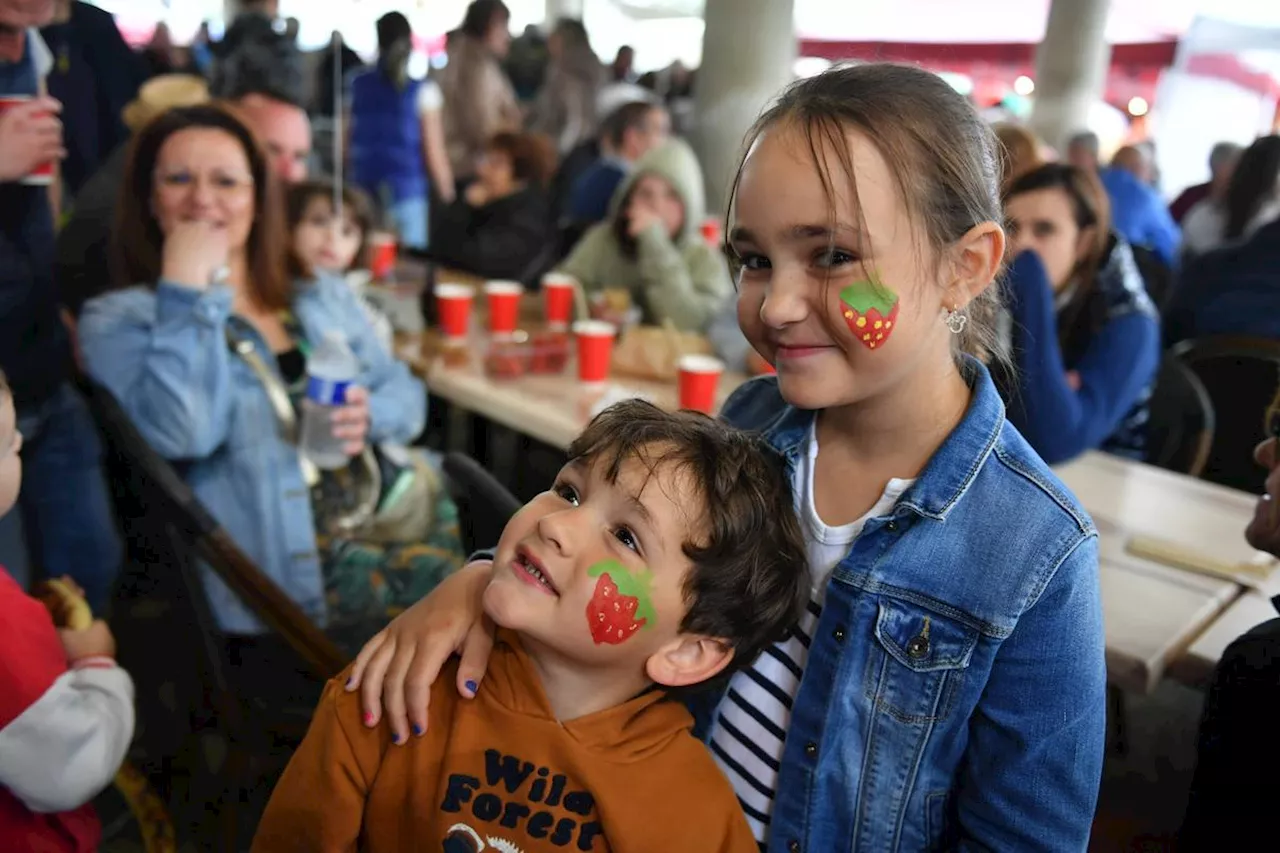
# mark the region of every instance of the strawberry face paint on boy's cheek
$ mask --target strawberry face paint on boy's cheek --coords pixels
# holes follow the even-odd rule
[[[597,644],[617,645],[628,639],[642,628],[650,627],[657,619],[650,595],[650,574],[644,571],[633,572],[615,560],[607,560],[596,564],[588,570],[588,576],[598,578],[595,589],[586,609],[586,616],[593,641]]]
[[[898,314],[899,300],[897,295],[883,286],[863,280],[855,282],[841,290],[839,297],[842,304],[842,315],[851,332],[859,342],[873,350],[887,342],[894,326]]]

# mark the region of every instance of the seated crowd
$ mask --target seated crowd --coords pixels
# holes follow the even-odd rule
[[[0,117],[0,143],[22,155],[0,164],[0,289],[8,295],[0,364],[0,517],[16,503],[37,575],[63,579],[36,604],[28,578],[0,572],[4,710],[0,744],[0,837],[71,837],[88,850],[99,832],[87,803],[111,780],[133,735],[133,685],[104,622],[123,557],[98,435],[77,381],[105,390],[255,567],[355,662],[330,685],[258,828],[254,849],[397,849],[428,835],[446,850],[523,849],[547,835],[587,850],[599,835],[614,849],[715,850],[960,847],[1077,849],[1088,841],[1106,733],[1096,528],[1048,469],[1094,449],[1143,462],[1162,352],[1181,341],[1221,334],[1280,339],[1280,136],[1213,149],[1210,181],[1166,209],[1147,148],[1126,145],[1102,168],[1096,135],[1074,136],[1061,160],[1021,125],[990,127],[939,77],[901,65],[838,67],[789,87],[751,129],[723,239],[710,234],[703,170],[660,97],[636,93],[597,60],[581,21],[562,20],[549,35],[543,89],[522,105],[505,68],[511,14],[500,0],[473,0],[438,77],[418,81],[407,70],[415,34],[398,11],[377,21],[378,60],[347,75],[339,149],[350,184],[312,175],[312,128],[301,98],[274,69],[273,3],[250,3],[261,20],[229,33],[209,76],[164,73],[143,84],[119,116],[128,136],[60,197],[21,181],[39,164],[63,156],[57,103],[40,95],[48,60],[33,17],[0,4],[0,85],[33,98]],[[625,291],[639,324],[702,336],[731,370],[771,376],[742,384],[715,419],[631,401],[603,409],[575,442],[560,476],[509,521],[494,551],[468,557],[439,460],[420,446],[429,405],[426,386],[396,355],[393,324],[365,295],[374,234],[388,231],[413,259],[533,289],[551,271],[574,278],[586,296]],[[200,566],[202,588],[226,652],[271,633],[259,615],[211,568]],[[693,796],[704,802],[696,825],[666,820]],[[346,370],[323,407],[316,399],[335,364]],[[996,519],[1017,515],[1026,535],[1001,536]],[[1203,770],[1201,805],[1221,780]],[[29,549],[0,540],[0,562]],[[311,444],[334,446],[332,465]]]

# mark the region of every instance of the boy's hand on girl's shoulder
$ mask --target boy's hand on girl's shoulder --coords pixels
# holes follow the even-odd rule
[[[96,618],[88,628],[80,630],[59,629],[58,633],[63,645],[69,665],[79,660],[92,657],[105,657],[114,658],[116,654],[116,644],[113,634],[105,621]]]

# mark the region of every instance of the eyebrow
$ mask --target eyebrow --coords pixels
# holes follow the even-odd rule
[[[838,236],[856,237],[861,233],[860,229],[843,223],[836,223],[834,227],[828,224],[798,224],[780,232],[781,238],[784,242],[794,242],[816,238],[824,238],[831,239]],[[744,227],[735,226],[730,234],[730,242],[759,242],[755,233]]]

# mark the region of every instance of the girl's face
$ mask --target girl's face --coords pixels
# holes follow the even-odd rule
[[[363,236],[357,224],[348,213],[340,219],[334,215],[332,200],[317,195],[309,201],[293,233],[294,249],[300,260],[312,269],[345,274],[353,266]]]
[[[1063,290],[1070,284],[1077,266],[1087,255],[1093,236],[1093,228],[1080,229],[1076,223],[1071,200],[1062,188],[1045,188],[1016,195],[1006,201],[1005,209],[1009,230],[1011,256],[1029,248],[1037,253],[1044,264],[1055,292]]]
[[[483,155],[478,158],[476,170],[477,179],[485,189],[490,198],[497,198],[509,194],[514,184],[513,165],[509,156],[505,152],[491,148],[485,151]]]
[[[742,171],[730,243],[741,261],[738,312],[741,329],[757,351],[777,368],[781,393],[790,403],[804,409],[822,409],[870,399],[901,383],[921,366],[950,363],[950,335],[941,317],[954,303],[924,234],[913,227],[885,159],[863,134],[850,130],[844,134],[857,182],[857,198],[834,150],[819,150],[831,172],[833,199],[828,198],[803,130],[783,124],[767,129],[750,149]],[[958,305],[966,305],[971,293],[966,290]]]
[[[656,174],[645,174],[637,180],[630,194],[630,201],[632,205],[645,207],[652,211],[663,225],[669,237],[676,238],[683,227],[685,214],[684,204],[678,192],[668,181]]]
[[[157,155],[153,176],[152,209],[162,234],[167,235],[180,223],[191,221],[207,221],[228,232],[228,245],[233,255],[244,250],[252,229],[255,213],[254,179],[248,158],[241,143],[229,133],[220,129],[196,127],[176,132],[163,143]]]

